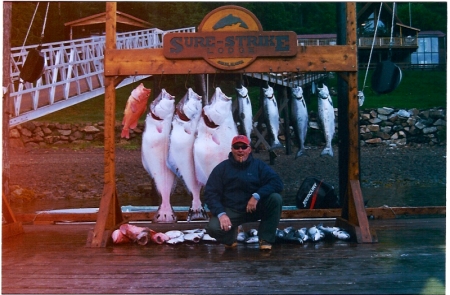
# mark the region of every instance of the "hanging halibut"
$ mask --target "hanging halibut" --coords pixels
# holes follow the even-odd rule
[[[158,193],[161,195],[162,201],[154,217],[153,222],[164,223],[171,223],[176,222],[176,217],[170,204],[170,195],[174,184],[175,176],[173,172],[167,167],[167,161],[169,149],[169,138],[175,106],[174,96],[172,96],[163,89],[160,94],[151,104],[145,122],[145,128],[142,139],[142,162],[145,169],[154,180]]]
[[[306,104],[305,100],[303,96],[303,92],[302,87],[298,86],[291,89],[292,91],[291,105],[292,117],[294,121],[294,130],[298,140],[298,146],[299,148],[295,157],[295,159],[305,154],[305,146],[304,146],[306,138],[308,127],[308,113]]]
[[[142,83],[134,89],[131,93],[127,101],[124,113],[124,117],[122,122],[123,128],[121,134],[121,138],[129,138],[129,129],[135,129],[137,126],[139,118],[144,114],[151,91],[151,90],[144,87],[143,83]]]
[[[271,145],[271,149],[281,148],[284,146],[280,142],[278,138],[279,128],[279,115],[277,103],[276,99],[274,95],[274,90],[269,84],[267,88],[262,88],[264,93],[264,107],[265,115],[267,119],[269,133],[271,134],[272,140]]]
[[[334,136],[335,128],[335,117],[333,103],[327,86],[323,83],[323,88],[318,88],[319,92],[318,93],[318,113],[323,129],[325,137],[326,145],[322,152],[321,151],[321,156],[329,156],[333,157],[332,140]]]
[[[168,167],[180,178],[182,179],[189,193],[192,194],[192,204],[188,214],[187,221],[202,219],[209,219],[201,204],[200,195],[201,185],[197,180],[195,174],[195,170],[193,148],[196,132],[202,109],[202,97],[189,88],[187,92],[177,105],[175,113],[172,122],[172,130],[170,136],[170,140],[169,153],[167,163]]]
[[[233,119],[231,107],[232,102],[230,97],[226,96],[219,87],[217,87],[209,105],[204,106],[198,126],[198,134],[194,143],[194,159],[196,176],[198,181],[204,186],[211,172],[215,166],[227,158],[231,148],[231,143],[234,136],[238,135],[237,129]]]
[[[253,123],[252,106],[250,98],[248,94],[248,89],[240,83],[236,88],[237,94],[237,99],[235,102],[237,106],[235,111],[235,115],[236,121],[239,125],[240,132],[238,133],[245,135],[250,139],[251,134],[253,127]]]

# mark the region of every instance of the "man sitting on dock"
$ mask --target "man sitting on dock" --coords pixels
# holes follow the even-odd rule
[[[249,139],[243,135],[239,135],[233,138],[231,151],[227,159],[217,165],[211,173],[205,186],[204,195],[206,204],[213,215],[206,227],[208,233],[227,248],[233,248],[237,246],[236,238],[238,226],[244,223],[261,220],[258,230],[259,241],[261,250],[270,250],[276,238],[275,234],[280,220],[282,208],[282,198],[280,193],[283,189],[283,183],[280,177],[272,168],[262,161],[253,157]]]

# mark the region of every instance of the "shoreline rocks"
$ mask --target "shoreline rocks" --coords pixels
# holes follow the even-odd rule
[[[359,119],[360,146],[382,144],[392,146],[399,146],[419,144],[440,145],[446,145],[446,110],[442,108],[435,108],[423,110],[413,109],[408,110],[383,107],[383,108],[360,110]],[[75,144],[82,144],[104,141],[104,122],[67,124],[51,123],[36,121],[30,121],[11,128],[9,134],[11,148],[18,147],[46,147],[54,145]],[[317,121],[317,114],[310,112],[308,136],[307,140],[312,144],[317,144],[324,140],[320,125]],[[130,139],[141,137],[144,127],[144,123],[140,123],[136,129],[130,131]],[[117,122],[115,127],[116,131],[116,140],[120,142],[121,123]],[[338,135],[338,125],[336,120],[336,139]],[[337,108],[335,112],[337,119]]]

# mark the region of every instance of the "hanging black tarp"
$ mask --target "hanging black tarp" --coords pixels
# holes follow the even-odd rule
[[[33,83],[38,80],[41,76],[43,72],[44,66],[44,56],[40,51],[40,47],[34,48],[29,50],[26,60],[20,72],[20,78],[24,81],[28,82]]]
[[[384,94],[389,93],[396,89],[400,83],[402,78],[402,73],[400,68],[390,60],[386,60],[378,63],[372,77],[372,90],[379,94]]]

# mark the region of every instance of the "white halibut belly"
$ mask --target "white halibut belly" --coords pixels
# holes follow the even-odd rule
[[[216,129],[212,129],[206,126],[202,119],[199,124],[199,132],[194,144],[194,161],[197,180],[203,185],[206,183],[211,172],[219,163],[227,159],[228,155],[231,150],[231,144],[233,137],[238,134],[236,127],[231,125],[229,122]],[[219,139],[220,143],[216,143],[213,139],[213,135]]]
[[[170,136],[170,142],[169,153],[167,163],[170,169],[182,179],[190,192],[192,193],[200,190],[200,186],[195,176],[195,170],[193,150],[195,137],[194,133],[190,134],[186,134],[184,125],[175,123]]]
[[[172,189],[175,177],[174,173],[168,168],[166,162],[168,157],[169,145],[170,120],[168,124],[164,124],[163,129],[164,131],[160,133],[157,130],[156,125],[151,122],[146,123],[146,127],[142,139],[142,161],[144,167],[154,180],[157,188],[164,200],[165,197],[169,197]]]

